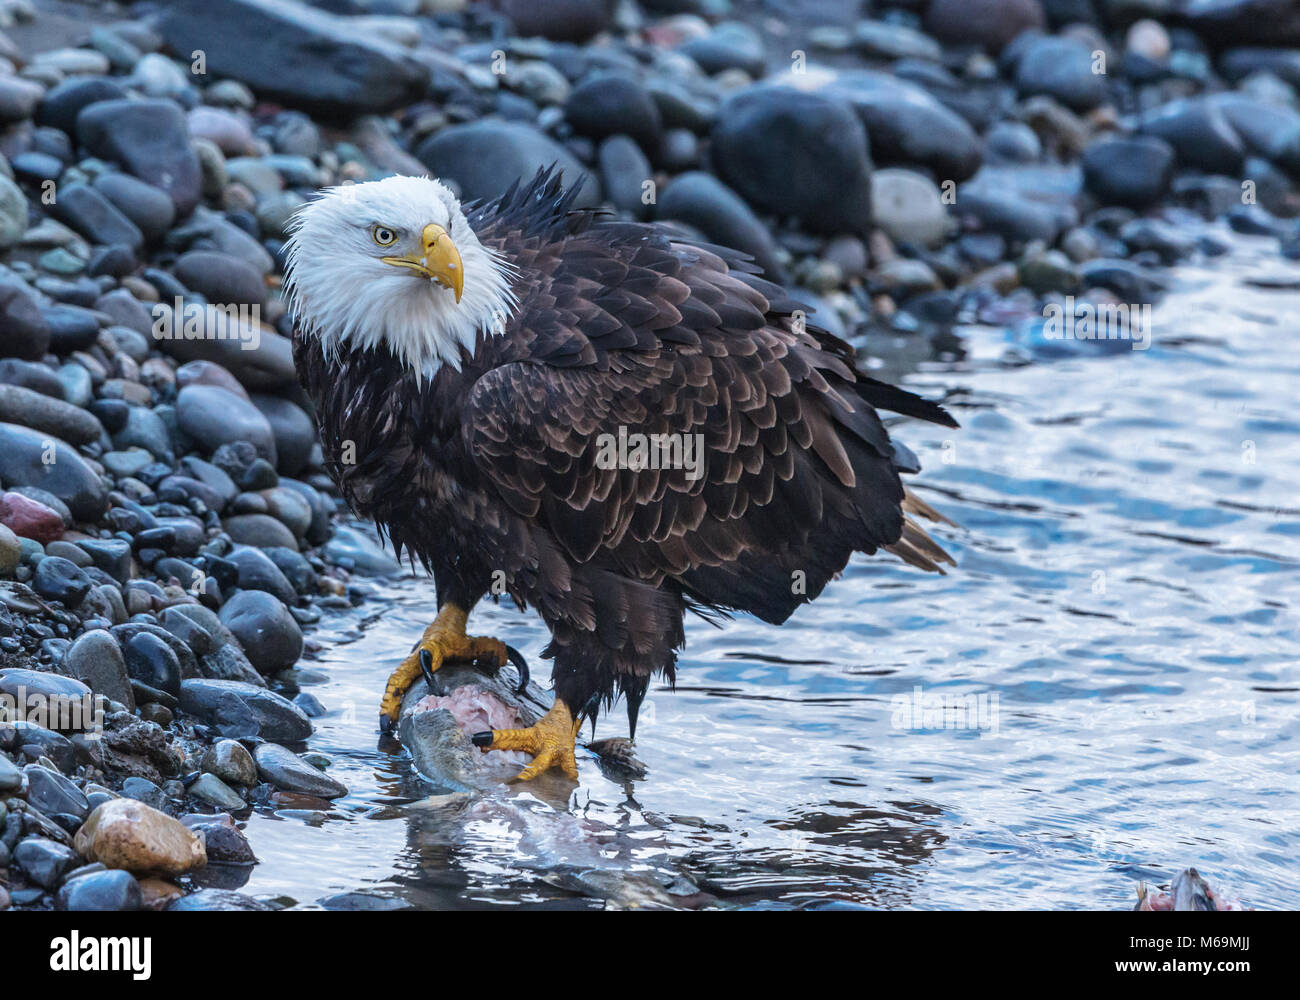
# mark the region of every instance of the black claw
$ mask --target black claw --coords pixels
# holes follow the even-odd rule
[[[418,657],[421,670],[425,681],[431,693],[438,694],[434,676],[432,656],[429,650],[421,648]]]
[[[527,689],[530,679],[530,671],[526,660],[518,650],[511,646],[506,646],[508,660],[515,666],[520,678],[520,683],[516,690],[516,694],[523,694]]]
[[[493,741],[494,734],[491,730],[474,734],[471,738],[472,744],[477,747],[489,747]]]

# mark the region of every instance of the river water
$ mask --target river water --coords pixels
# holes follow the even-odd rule
[[[889,558],[855,558],[841,580],[779,630],[743,617],[720,628],[691,620],[676,692],[653,688],[642,712],[637,749],[651,773],[631,786],[605,777],[594,758],[583,758],[578,789],[553,776],[525,787],[503,786],[468,807],[432,799],[398,744],[380,742],[374,720],[384,678],[433,615],[432,583],[412,577],[387,586],[360,610],[329,617],[314,635],[324,648],[288,678],[328,707],[310,744],[353,791],[325,814],[255,812],[245,830],[260,860],[242,891],[303,906],[482,907],[533,905],[588,907],[634,903],[639,878],[680,878],[728,906],[922,908],[1129,908],[1138,879],[1161,883],[1192,864],[1216,887],[1258,908],[1300,908],[1300,645],[1296,619],[1300,554],[1300,426],[1294,413],[1300,378],[1300,270],[1278,261],[1275,242],[1235,237],[1229,256],[1172,272],[1173,291],[1154,311],[1150,350],[1081,351],[1052,359],[998,326],[959,327],[967,355],[959,362],[920,361],[916,343],[870,345],[882,370],[930,396],[948,395],[961,431],[908,424],[899,433],[924,461],[917,490],[961,525],[937,532],[960,566],[943,577],[921,574]],[[481,606],[470,627],[517,645],[544,678],[542,622],[504,607]],[[573,871],[588,871],[578,882],[632,888],[576,893]],[[626,732],[619,708],[597,735]]]

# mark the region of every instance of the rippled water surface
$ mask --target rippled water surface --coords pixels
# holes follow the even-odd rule
[[[1162,882],[1188,864],[1256,908],[1300,908],[1300,744],[1297,563],[1300,559],[1300,330],[1300,271],[1279,263],[1274,245],[1238,240],[1230,257],[1175,272],[1175,291],[1156,310],[1152,349],[1007,364],[1013,335],[987,326],[958,329],[969,354],[960,364],[907,364],[909,384],[930,396],[948,393],[962,431],[907,424],[899,433],[925,463],[918,491],[961,525],[939,531],[960,567],[945,577],[923,575],[887,558],[856,558],[842,579],[780,630],[743,617],[719,629],[693,619],[676,691],[651,689],[637,738],[650,777],[625,787],[585,758],[576,792],[556,777],[523,788],[503,786],[468,808],[433,802],[399,746],[379,744],[374,720],[384,678],[433,614],[432,583],[409,578],[315,633],[325,649],[293,678],[329,708],[309,746],[334,758],[334,772],[353,789],[325,818],[257,813],[246,829],[260,860],[244,892],[291,897],[303,907],[348,892],[393,906],[603,906],[589,886],[607,885],[616,905],[635,902],[641,877],[679,875],[726,905],[819,906],[838,901],[883,908],[1128,908],[1138,879]],[[485,604],[471,627],[517,645],[543,675],[541,620]],[[976,707],[967,728],[941,728],[944,719],[908,710],[946,696]],[[892,378],[912,348],[883,343],[871,346]],[[582,879],[588,894],[574,892],[573,870],[611,871]],[[626,732],[619,708],[597,735]]]

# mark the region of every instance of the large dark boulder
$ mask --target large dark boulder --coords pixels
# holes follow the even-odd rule
[[[187,122],[179,106],[170,100],[158,99],[135,100],[117,99],[88,104],[76,117],[76,131],[78,140],[92,155],[118,163],[128,173],[166,192],[171,198],[180,217],[188,214],[198,203],[201,191],[201,171],[197,155],[192,147]]]
[[[850,107],[841,101],[784,87],[756,87],[735,96],[722,105],[713,134],[713,159],[719,175],[751,204],[778,215],[798,217],[810,229],[825,233],[864,232],[871,222],[870,158],[865,130]]]
[[[420,98],[428,86],[429,71],[398,46],[360,32],[349,20],[288,0],[174,0],[166,5],[160,28],[170,48],[187,61],[195,49],[206,53],[208,75],[236,78],[263,96],[288,104],[343,117],[388,110]]]
[[[776,256],[776,248],[768,228],[760,221],[742,198],[710,174],[698,170],[677,176],[659,198],[656,213],[657,219],[679,221],[699,231],[711,242],[736,249],[752,256],[772,280],[784,281],[785,275]]]
[[[996,53],[1025,30],[1045,28],[1046,19],[1039,0],[931,0],[925,16],[925,31],[947,44],[954,45],[976,44]]]
[[[437,177],[456,181],[465,200],[492,198],[501,195],[516,181],[531,179],[539,169],[555,164],[560,168],[563,184],[568,187],[585,177],[584,187],[576,202],[579,207],[592,207],[600,202],[597,179],[588,174],[578,160],[563,147],[530,125],[496,120],[484,120],[445,128],[421,144],[416,151],[417,158]]]

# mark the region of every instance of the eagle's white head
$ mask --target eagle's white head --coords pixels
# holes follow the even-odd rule
[[[513,269],[498,253],[482,245],[469,225],[457,199],[447,187],[429,178],[394,176],[382,180],[330,188],[299,210],[292,226],[284,282],[295,320],[303,334],[318,337],[327,358],[351,349],[387,349],[420,377],[431,377],[444,362],[459,370],[461,349],[473,351],[478,332],[503,332],[517,304],[511,285]]]

